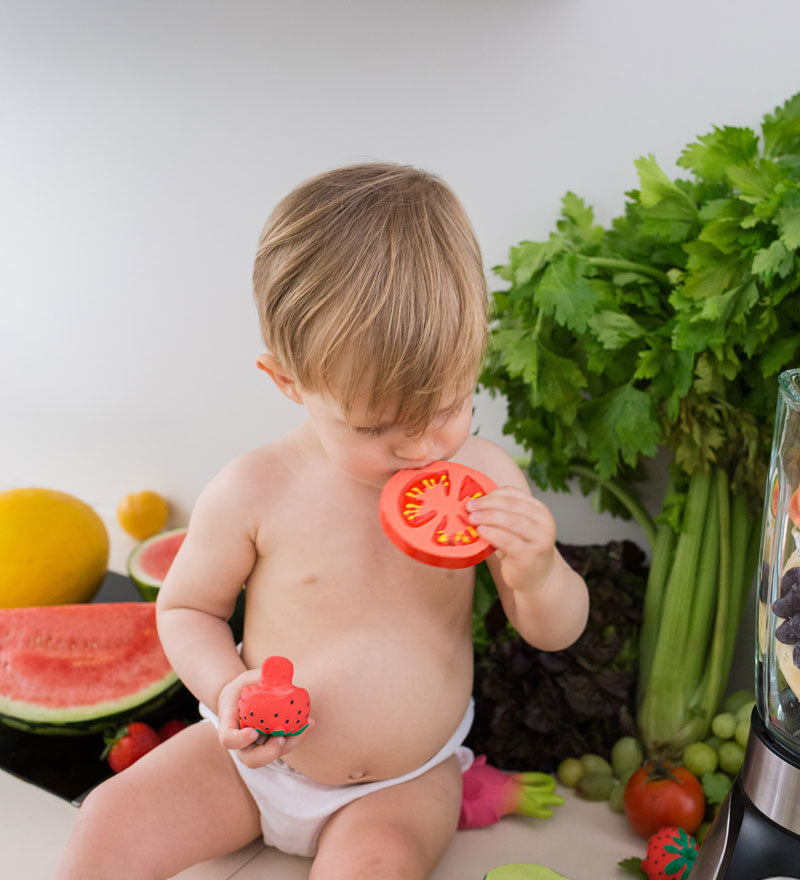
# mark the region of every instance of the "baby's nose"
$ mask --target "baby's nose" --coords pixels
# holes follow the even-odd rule
[[[426,434],[420,437],[406,437],[397,444],[394,451],[397,457],[410,462],[419,462],[427,460],[430,456],[432,445],[432,438]]]

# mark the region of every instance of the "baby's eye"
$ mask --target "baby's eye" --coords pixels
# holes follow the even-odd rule
[[[364,436],[378,436],[382,434],[387,429],[383,426],[365,427],[358,426],[353,428],[356,432]]]
[[[464,402],[460,402],[460,403],[438,414],[436,421],[436,426],[440,428],[458,416],[464,408]]]

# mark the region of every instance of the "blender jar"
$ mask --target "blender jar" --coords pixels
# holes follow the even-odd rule
[[[734,781],[700,849],[690,876],[702,880],[800,880],[800,675],[800,370],[788,370],[779,376],[775,427],[762,525],[757,617],[756,662],[756,703],[741,772]]]
[[[800,754],[800,370],[796,369],[780,374],[775,427],[762,529],[761,566],[758,596],[756,654],[756,696],[758,710],[770,735],[794,754]]]

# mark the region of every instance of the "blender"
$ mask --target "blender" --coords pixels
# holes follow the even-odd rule
[[[756,647],[756,701],[744,763],[699,852],[690,877],[695,880],[800,880],[800,368],[781,373],[772,449],[762,525],[759,571]]]

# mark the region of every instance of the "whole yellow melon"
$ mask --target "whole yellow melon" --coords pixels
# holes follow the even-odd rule
[[[26,488],[0,492],[0,608],[80,603],[90,601],[100,587],[106,572],[109,550],[108,536],[104,523],[91,507],[73,496],[58,491],[36,488]]]

